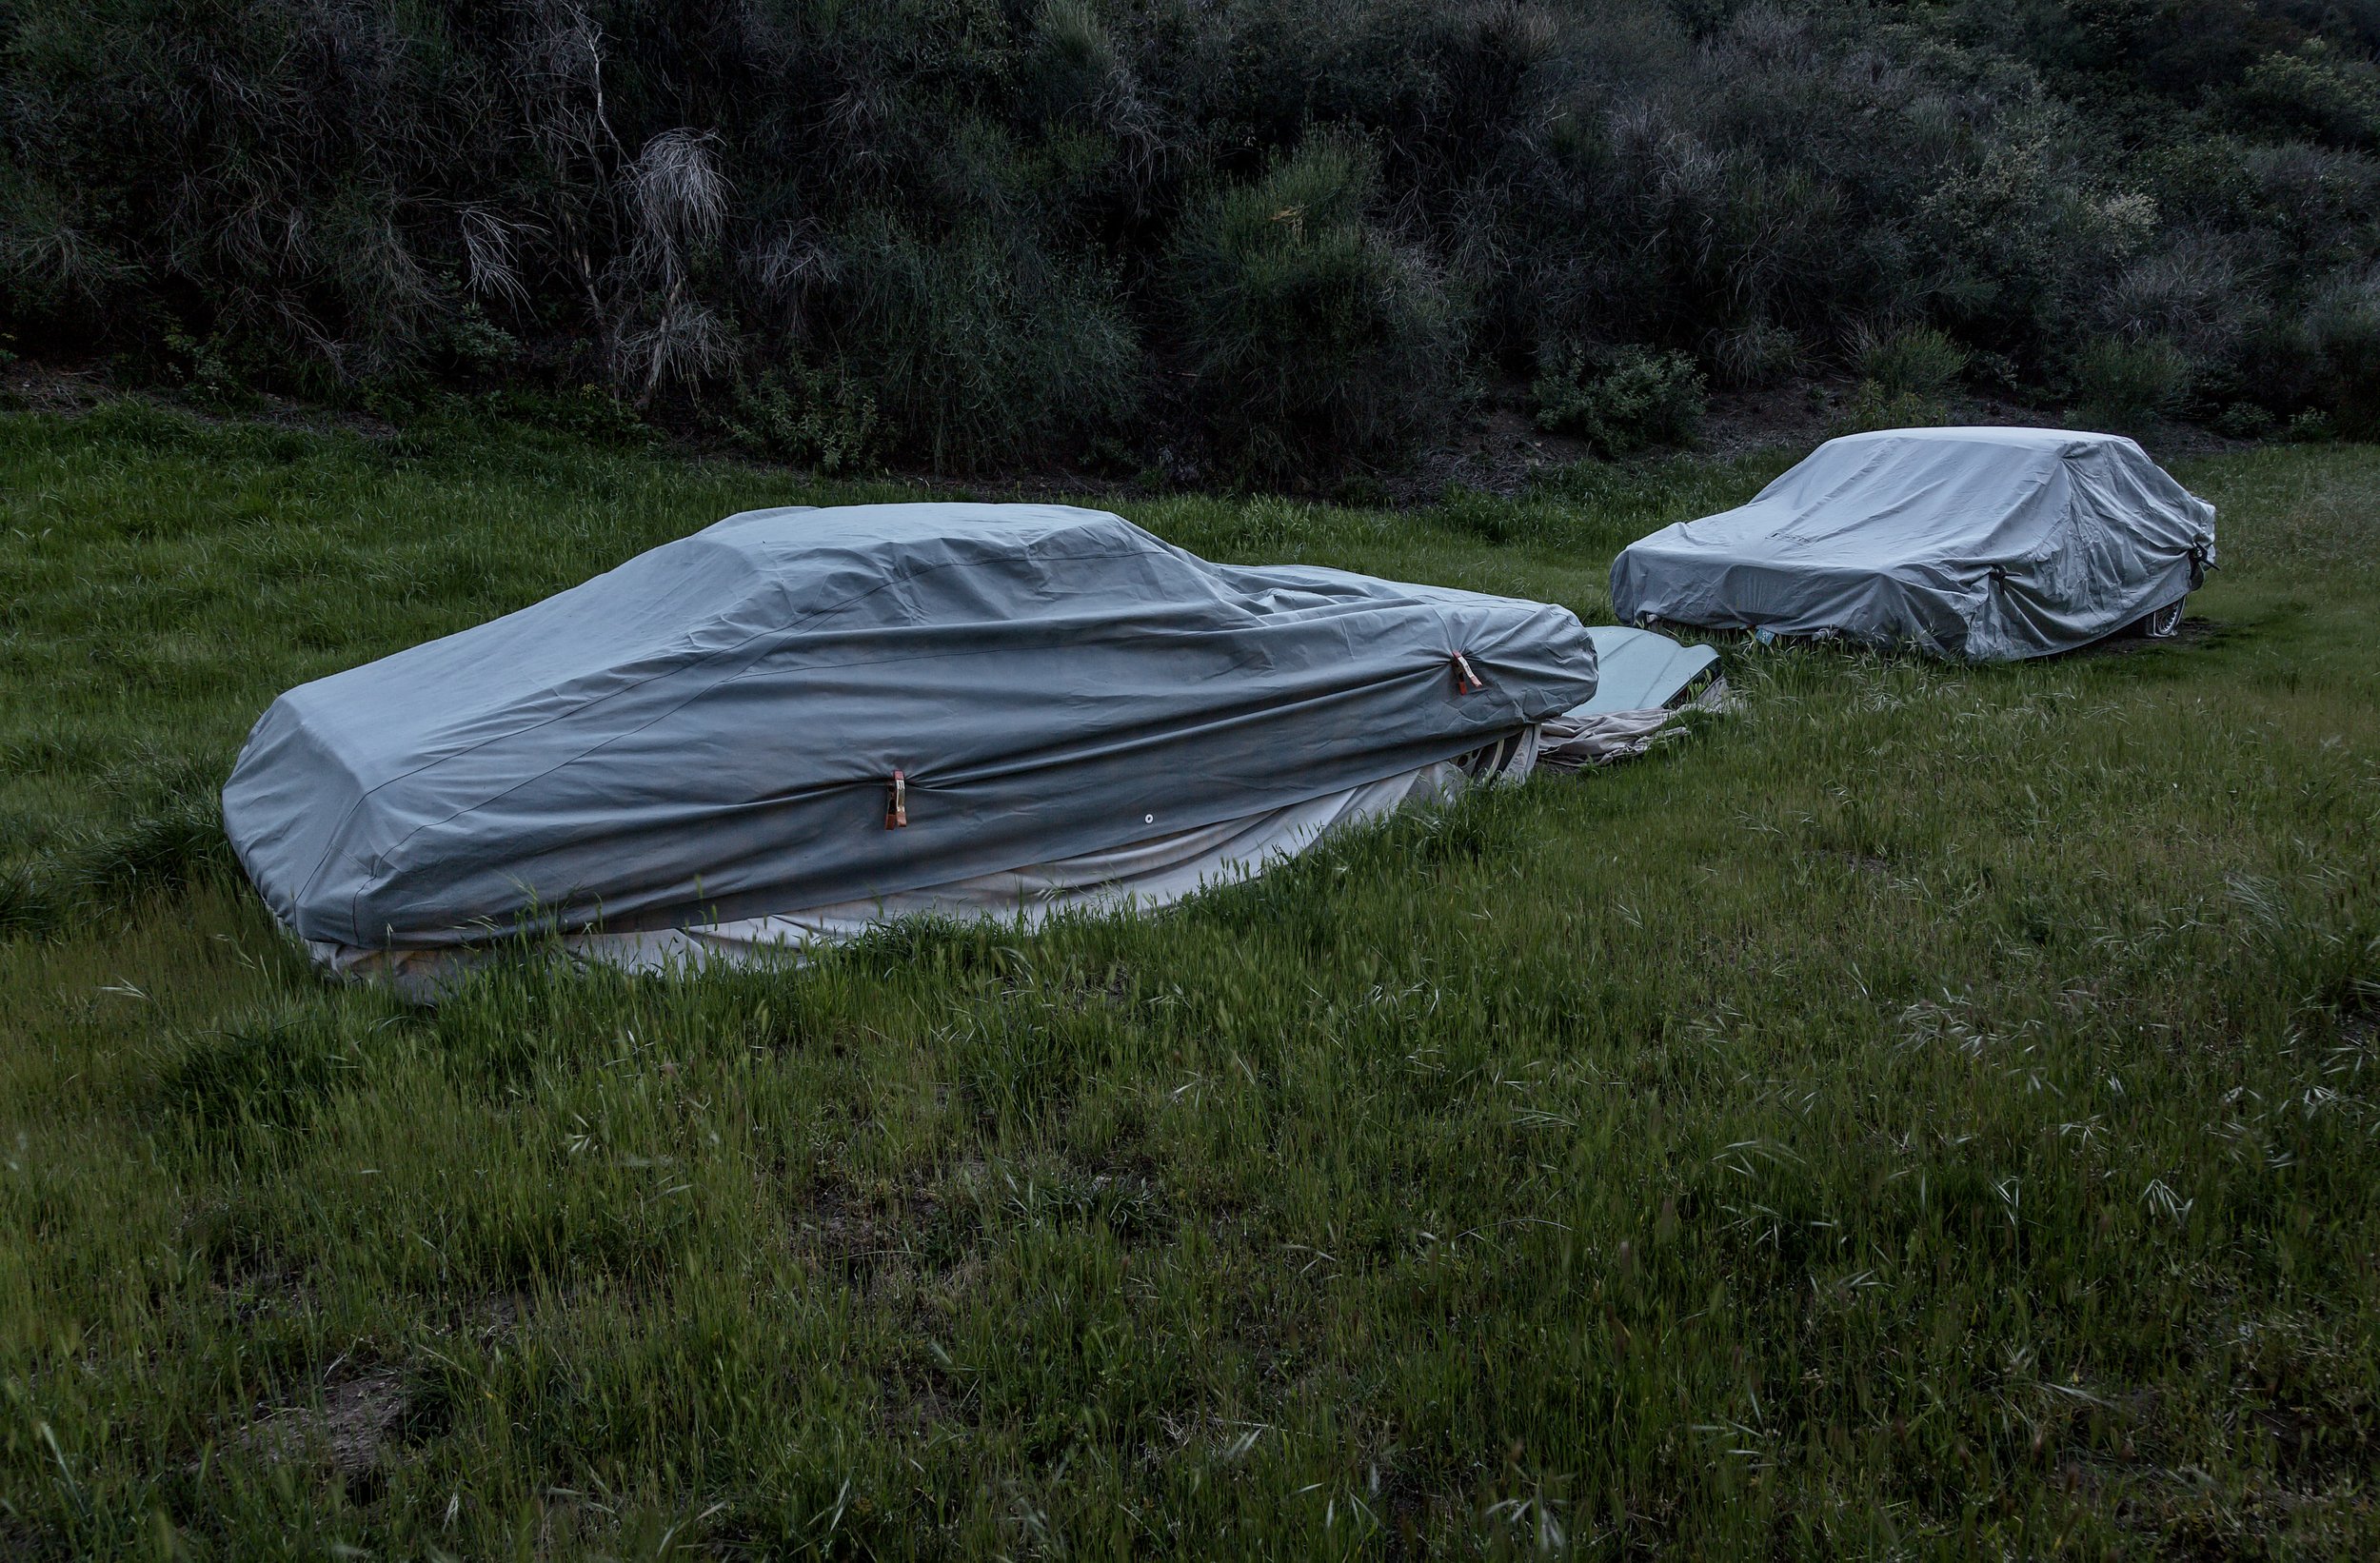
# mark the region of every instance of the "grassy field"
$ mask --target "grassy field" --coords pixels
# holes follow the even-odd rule
[[[191,424],[129,404],[77,420],[0,417],[0,1553],[12,1556],[1316,1555],[2366,1555],[2380,1539],[2380,448],[2291,446],[2183,464],[2181,476],[2220,506],[2223,556],[2185,643],[1983,671],[1821,651],[1726,651],[1742,709],[1641,762],[1413,817],[1159,919],[1007,932],[898,931],[792,974],[668,982],[493,973],[434,1014],[316,981],[227,870],[211,798],[252,718],[282,687],[514,607],[736,508],[818,495],[777,473],[455,429],[394,441]],[[1775,463],[1575,475],[1528,502],[1465,500],[1419,516],[1179,498],[1119,506],[1164,536],[1225,560],[1302,560],[1551,599],[1600,619],[1609,555],[1643,529],[1748,494]]]

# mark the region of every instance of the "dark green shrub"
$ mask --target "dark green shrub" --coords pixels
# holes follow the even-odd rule
[[[1787,381],[1802,364],[1806,347],[1798,335],[1788,328],[1762,319],[1717,334],[1710,345],[1710,356],[1718,383],[1732,389],[1762,389]]]
[[[1859,381],[1834,429],[1835,433],[1854,433],[1888,429],[1950,425],[1957,417],[1948,401],[1913,390],[1889,391],[1874,380]]]
[[[164,337],[171,376],[193,402],[214,408],[240,409],[252,406],[257,399],[245,375],[231,363],[230,345],[218,336],[196,340],[178,330],[169,329]]]
[[[500,421],[565,432],[598,444],[632,448],[652,445],[659,433],[635,408],[600,384],[584,383],[549,393],[527,391],[496,393],[495,409]]]
[[[1585,439],[1605,458],[1630,454],[1660,445],[1681,444],[1692,438],[1708,405],[1704,378],[1689,354],[1633,346],[1599,353],[1576,345],[1556,351],[1531,388],[1538,426]]]
[[[2090,340],[2075,357],[2073,371],[2073,398],[2075,419],[2092,426],[2121,430],[2140,428],[2179,409],[2189,395],[2192,377],[2191,362],[2178,346],[2162,337],[2137,342],[2103,337]]]
[[[2014,123],[1939,170],[1928,188],[1910,190],[1909,241],[1918,266],[1908,280],[1924,287],[1930,312],[1960,338],[1995,350],[2042,354],[2072,332],[2075,320],[2126,260],[2145,247],[2159,222],[2155,203],[2144,194],[2109,186],[2093,147],[2065,114],[2045,112]]]
[[[887,435],[942,469],[971,469],[1001,463],[1056,464],[1096,435],[1121,426],[1138,406],[1143,381],[1138,336],[1106,272],[1051,255],[1036,245],[973,228],[929,242],[892,221],[861,224],[846,239],[838,288],[843,313],[832,333],[833,345],[891,425]]]
[[[2218,414],[2211,425],[2216,432],[2231,438],[2251,440],[2268,438],[2277,426],[2278,421],[2270,409],[2252,402],[2240,401],[2227,405]]]
[[[1944,402],[1955,392],[1970,357],[1947,333],[1929,326],[1883,333],[1862,330],[1854,340],[1855,366],[1860,378],[1886,399],[1913,396],[1931,402]]]
[[[1150,133],[1149,112],[1132,70],[1108,26],[1089,0],[1044,0],[1036,16],[1021,72],[1026,98],[1041,117],[1138,139]]]
[[[864,471],[878,464],[881,430],[875,402],[847,374],[827,372],[798,364],[765,372],[756,386],[739,386],[734,414],[724,422],[737,445],[756,456],[836,477]]]
[[[2240,268],[2227,247],[2196,237],[2187,238],[2129,264],[2103,294],[2097,309],[2098,324],[2110,334],[2138,341],[2162,338],[2182,349],[2197,373],[2218,372],[2232,361],[2248,321]]]
[[[459,371],[484,379],[498,377],[516,363],[523,347],[517,337],[490,320],[479,301],[472,301],[447,325],[445,335],[446,351]]]
[[[75,205],[53,184],[18,171],[0,151],[0,321],[95,332],[109,312],[121,308],[123,296],[143,279],[142,267],[122,256],[109,241],[93,233]]]
[[[1171,246],[1166,280],[1200,406],[1228,456],[1250,474],[1276,478],[1305,467],[1332,468],[1348,459],[1391,457],[1404,442],[1436,433],[1449,413],[1460,368],[1460,342],[1455,311],[1436,271],[1418,252],[1395,241],[1374,219],[1379,179],[1378,158],[1365,144],[1344,136],[1316,136],[1255,182],[1213,194],[1186,214]]]
[[[2313,393],[2315,404],[2330,415],[2337,432],[2349,438],[2369,439],[2380,436],[2380,274],[2337,279],[2324,290],[2308,315],[2307,324],[2319,363]]]
[[[1947,333],[1928,326],[1883,331],[1862,326],[1853,337],[1854,366],[1859,378],[1836,428],[1840,432],[1862,432],[1889,428],[1948,425],[1955,420],[1954,398],[1972,359]]]
[[[2370,145],[2380,140],[2380,78],[2370,60],[2349,58],[2326,40],[2315,37],[2292,51],[2269,53],[2246,69],[2233,99],[2244,113],[2271,122],[2287,130],[2306,130],[2344,145]]]

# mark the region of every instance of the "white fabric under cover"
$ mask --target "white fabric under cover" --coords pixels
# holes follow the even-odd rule
[[[1662,706],[1597,712],[1582,706],[1541,724],[1537,762],[1552,770],[1572,770],[1597,767],[1642,755],[1660,740],[1683,730],[1672,725],[1682,710],[1724,710],[1728,689],[1723,678],[1714,678],[1691,698]]]

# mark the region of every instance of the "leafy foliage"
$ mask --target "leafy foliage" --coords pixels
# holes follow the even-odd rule
[[[1377,156],[1367,143],[1320,135],[1248,185],[1219,192],[1192,209],[1177,231],[1167,275],[1180,330],[1209,423],[1247,465],[1268,476],[1282,475],[1339,452],[1374,457],[1444,419],[1460,350],[1452,306],[1424,254],[1399,244],[1375,221],[1380,199]]]
[[[1111,277],[1031,247],[1020,253],[994,234],[973,229],[929,242],[893,222],[870,222],[848,236],[835,291],[842,312],[828,331],[853,374],[870,386],[879,405],[938,468],[1034,461],[1121,423],[1138,404],[1141,389],[1136,332],[1117,302]]]
[[[1854,335],[1853,363],[1859,377],[1845,416],[1848,430],[1859,431],[1897,427],[1946,425],[1954,422],[1952,401],[1972,356],[1939,328],[1921,326],[1883,332],[1863,329]]]
[[[1882,334],[1863,333],[1855,342],[1855,366],[1861,378],[1887,396],[1912,395],[1939,401],[1953,394],[1971,358],[1947,333],[1934,327],[1918,327]]]
[[[880,456],[881,433],[876,402],[845,374],[832,374],[796,363],[784,370],[765,373],[757,386],[739,387],[726,426],[738,445],[753,455],[813,470],[824,476],[845,476],[867,470]]]
[[[2075,416],[2089,424],[2114,429],[2136,429],[2175,409],[2188,394],[2192,366],[2177,345],[2163,337],[2135,342],[2102,337],[2086,344],[2076,358],[2074,389]]]
[[[1690,438],[1707,408],[1706,383],[1690,356],[1634,346],[1600,354],[1575,345],[1559,351],[1531,387],[1538,425],[1546,429],[1583,438],[1605,457],[1628,455],[1659,445],[1681,444]]]
[[[885,451],[950,469],[1086,459],[1152,465],[1161,448],[1211,448],[1224,467],[1277,479],[1387,458],[1438,436],[1464,386],[1532,371],[1581,341],[1688,350],[1716,385],[1754,387],[1851,367],[1865,331],[1938,329],[2011,393],[2051,405],[2079,386],[2087,343],[2169,344],[2189,362],[2163,410],[2206,417],[2237,403],[2372,427],[2372,345],[2358,304],[2380,259],[2380,77],[2369,8],[2272,0],[1872,6],[1854,0],[1078,0],[776,4],[766,0],[21,0],[0,11],[0,328],[30,355],[117,354],[222,407],[267,390],[382,404],[420,400],[430,384],[603,388],[644,418],[712,418],[767,368],[841,366],[876,400]]]

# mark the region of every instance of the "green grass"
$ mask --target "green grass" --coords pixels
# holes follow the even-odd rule
[[[2188,643],[1992,670],[1729,646],[1742,710],[1641,762],[1404,820],[1161,918],[1012,933],[898,929],[795,974],[664,981],[490,973],[434,1014],[315,980],[226,869],[210,798],[250,720],[284,686],[517,606],[733,508],[823,495],[758,469],[466,433],[398,443],[190,424],[131,406],[0,424],[0,1552],[21,1556],[463,1556],[1617,1554],[2374,1554],[2380,1396],[2380,448],[2294,446],[2184,465],[2183,478],[2220,505],[2226,566],[2193,604],[2216,628]],[[1191,498],[1121,506],[1159,533],[1222,559],[1300,559],[1553,599],[1599,618],[1608,556],[1630,536],[1749,493],[1775,464],[1582,475],[1526,505],[1471,498],[1417,517]]]

